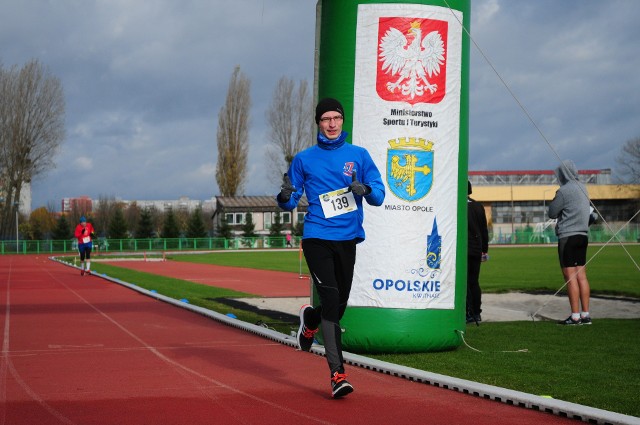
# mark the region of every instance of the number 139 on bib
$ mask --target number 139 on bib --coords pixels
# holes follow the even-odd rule
[[[329,218],[351,212],[357,210],[357,206],[352,192],[348,191],[348,187],[334,191],[319,195],[319,197],[325,218]]]

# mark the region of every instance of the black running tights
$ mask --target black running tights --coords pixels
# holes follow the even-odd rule
[[[337,371],[343,373],[343,363],[340,321],[345,312],[352,284],[356,254],[356,240],[342,241],[330,241],[312,238],[302,240],[303,252],[321,303],[308,318],[309,327],[314,328],[321,324],[326,355],[331,374]]]

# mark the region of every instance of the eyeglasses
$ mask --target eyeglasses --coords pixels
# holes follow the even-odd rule
[[[323,123],[330,123],[332,120],[336,122],[340,122],[343,120],[343,116],[339,115],[337,116],[330,117],[326,117],[320,118],[320,120],[319,121]]]

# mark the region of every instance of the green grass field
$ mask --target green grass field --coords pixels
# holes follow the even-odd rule
[[[466,342],[478,352],[464,345],[453,351],[430,353],[370,355],[374,358],[419,369],[538,395],[547,395],[554,398],[625,414],[640,417],[640,363],[637,356],[640,351],[640,320],[597,319],[592,326],[561,327],[552,322],[518,322],[484,323],[480,326],[468,326],[464,336]],[[556,292],[563,284],[554,247],[491,247],[490,261],[484,264],[481,273],[481,284],[485,293],[496,293],[512,291],[537,292]],[[271,319],[235,309],[217,300],[227,297],[241,298],[247,294],[136,272],[95,262],[94,270],[176,298],[187,297],[192,304],[201,305],[224,314],[233,313],[241,320],[254,323]],[[640,263],[640,245],[627,245],[633,261],[620,246],[590,247],[588,273],[594,295],[614,294],[640,300],[640,272],[634,263]],[[239,251],[206,254],[176,255],[172,260],[293,272],[301,270],[298,251]],[[270,323],[272,327],[284,333],[296,328],[287,323]],[[309,273],[303,260],[301,273]]]
[[[480,280],[483,291],[493,293],[513,291],[534,292],[538,291],[555,292],[564,284],[558,261],[556,247],[506,247],[490,248],[490,260],[482,265]],[[590,246],[588,252],[587,274],[593,294],[630,296],[640,299],[640,270],[636,267],[640,262],[640,244],[622,246],[617,245],[605,246]]]
[[[557,257],[557,250],[555,246],[535,246],[533,247],[490,247],[490,260],[482,265],[480,281],[484,293],[497,293],[514,291],[533,292],[555,292],[564,284]],[[637,267],[640,262],[640,244],[626,245],[624,249],[620,246],[589,246],[587,272],[593,294],[626,296],[640,298],[640,271]],[[303,258],[301,266],[298,251],[229,251],[209,254],[174,255],[171,259],[180,261],[291,272],[298,273],[301,267],[303,275],[309,273]]]

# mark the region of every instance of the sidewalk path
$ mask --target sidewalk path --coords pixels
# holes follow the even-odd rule
[[[569,304],[566,296],[538,295],[514,292],[503,294],[483,294],[482,315],[483,322],[515,321],[530,321],[535,312],[535,320],[562,320],[570,314]],[[591,297],[591,315],[595,321],[601,318],[608,318],[631,319],[640,318],[640,300]],[[235,300],[266,310],[277,311],[297,316],[301,305],[309,302],[309,297],[297,297],[271,298],[259,297],[257,298],[244,298]]]

